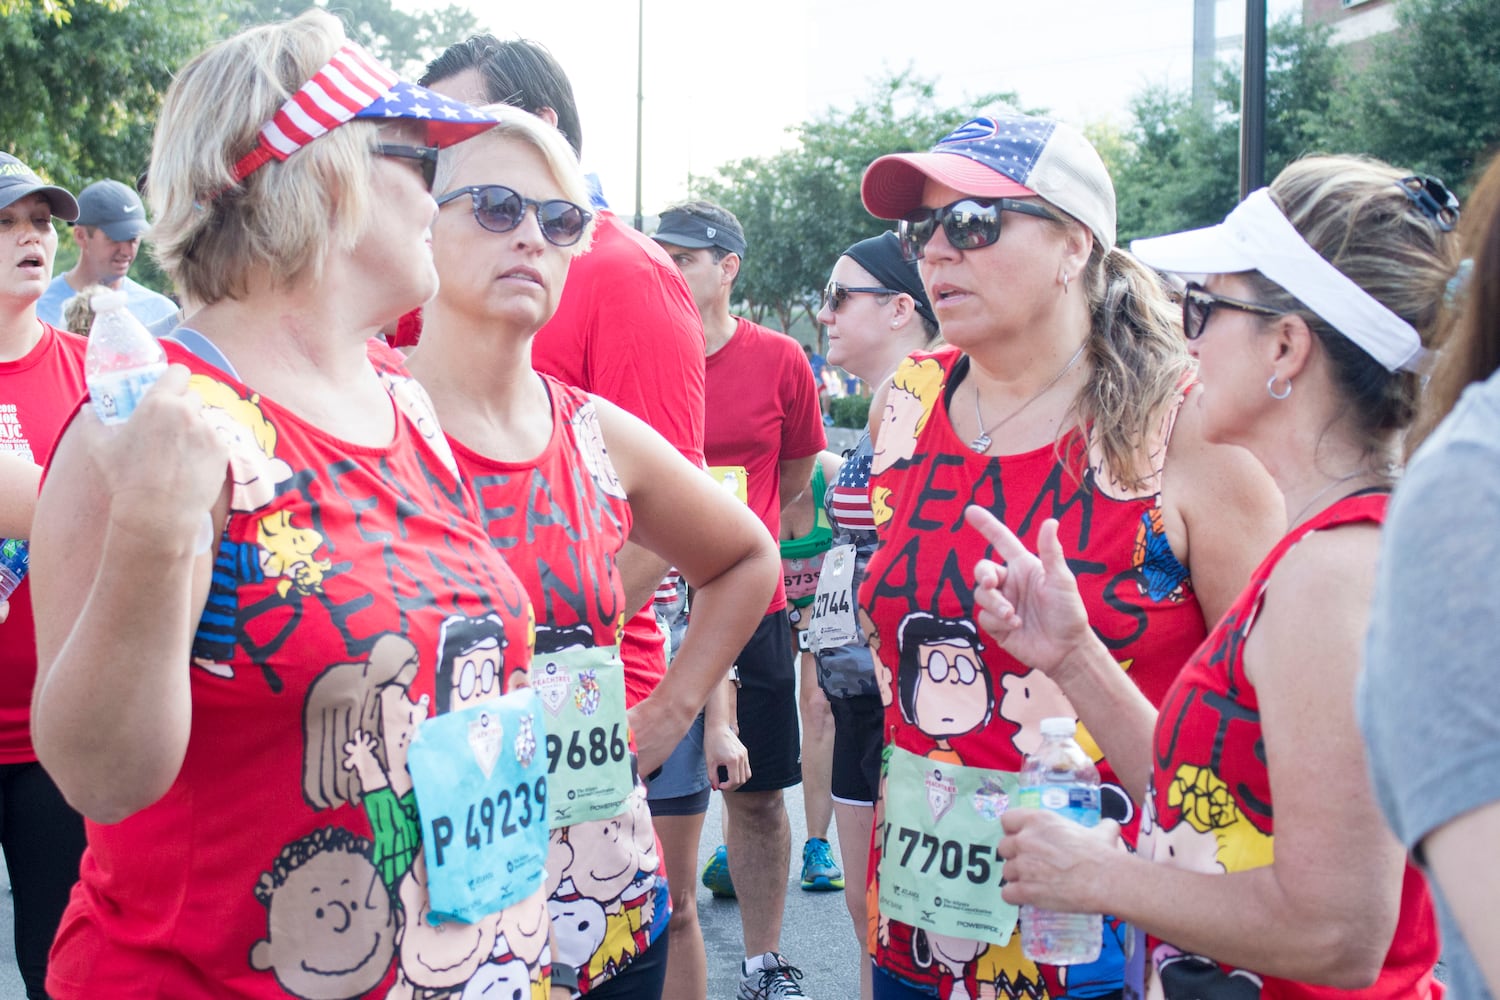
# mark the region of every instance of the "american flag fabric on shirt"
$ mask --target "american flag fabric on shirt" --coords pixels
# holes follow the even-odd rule
[[[347,42],[322,69],[300,87],[260,129],[257,147],[237,162],[233,174],[240,181],[271,160],[284,161],[293,153],[342,124],[357,119],[403,119],[425,122],[427,143],[441,148],[493,127],[497,121],[474,108],[402,80],[357,44]]]
[[[829,510],[831,518],[840,529],[848,531],[875,531],[876,525],[869,495],[869,480],[871,473],[872,455],[863,448],[848,456],[841,465],[830,495]]]

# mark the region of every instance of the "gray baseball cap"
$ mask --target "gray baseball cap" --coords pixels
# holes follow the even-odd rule
[[[79,206],[73,195],[64,188],[46,184],[32,172],[26,164],[11,154],[0,152],[0,208],[5,208],[22,198],[35,193],[43,194],[48,200],[53,216],[70,222],[78,217]]]
[[[90,184],[79,193],[76,225],[102,229],[111,241],[124,242],[141,238],[149,228],[143,203],[134,189],[118,181],[107,179]]]
[[[661,214],[658,227],[652,238],[658,242],[693,249],[716,247],[743,257],[746,253],[746,241],[741,233],[682,209],[670,209]]]

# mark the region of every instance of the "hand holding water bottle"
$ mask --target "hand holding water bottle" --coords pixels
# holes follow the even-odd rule
[[[1099,776],[1096,768],[1074,739],[1075,723],[1071,718],[1050,718],[1042,720],[1043,745],[1026,758],[1013,806],[1001,819],[1006,834],[997,851],[1005,859],[1003,899],[1021,905],[1022,953],[1036,961],[1051,964],[1074,964],[1097,959],[1101,941],[1101,912],[1108,907],[1099,897],[1109,866],[1120,859],[1122,847],[1117,823],[1099,820]]]
[[[110,293],[94,297],[95,316],[84,367],[97,424],[88,428],[90,454],[113,505],[139,503],[132,515],[149,524],[189,517],[195,524],[197,551],[205,551],[212,542],[211,510],[223,489],[228,459],[227,445],[202,416],[200,398],[188,387],[189,372],[181,366],[168,366],[163,348],[125,307],[125,293]]]

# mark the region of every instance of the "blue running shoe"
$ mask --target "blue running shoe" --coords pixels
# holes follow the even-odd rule
[[[702,871],[701,880],[703,885],[709,889],[715,898],[732,898],[736,896],[727,860],[727,846],[719,845]]]
[[[818,838],[809,838],[804,845],[801,881],[801,888],[805,891],[816,892],[842,890],[845,885],[844,875],[833,859],[830,846],[826,839]]]

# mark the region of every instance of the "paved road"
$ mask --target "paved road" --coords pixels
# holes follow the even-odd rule
[[[856,937],[841,892],[809,893],[800,890],[801,847],[806,837],[800,787],[785,792],[792,829],[793,854],[782,937],[782,953],[804,972],[803,989],[811,1000],[844,1000],[858,997]],[[698,904],[708,957],[708,1000],[735,1000],[740,961],[743,956],[739,908],[733,900],[716,899],[699,883]],[[714,794],[700,847],[699,871],[719,842],[720,795]],[[829,831],[835,858],[839,858],[836,831]],[[670,983],[664,1000],[671,1000]]]
[[[4,866],[0,864],[0,1000],[25,1000],[25,991],[16,966],[14,943],[14,932],[12,902],[10,882]]]

